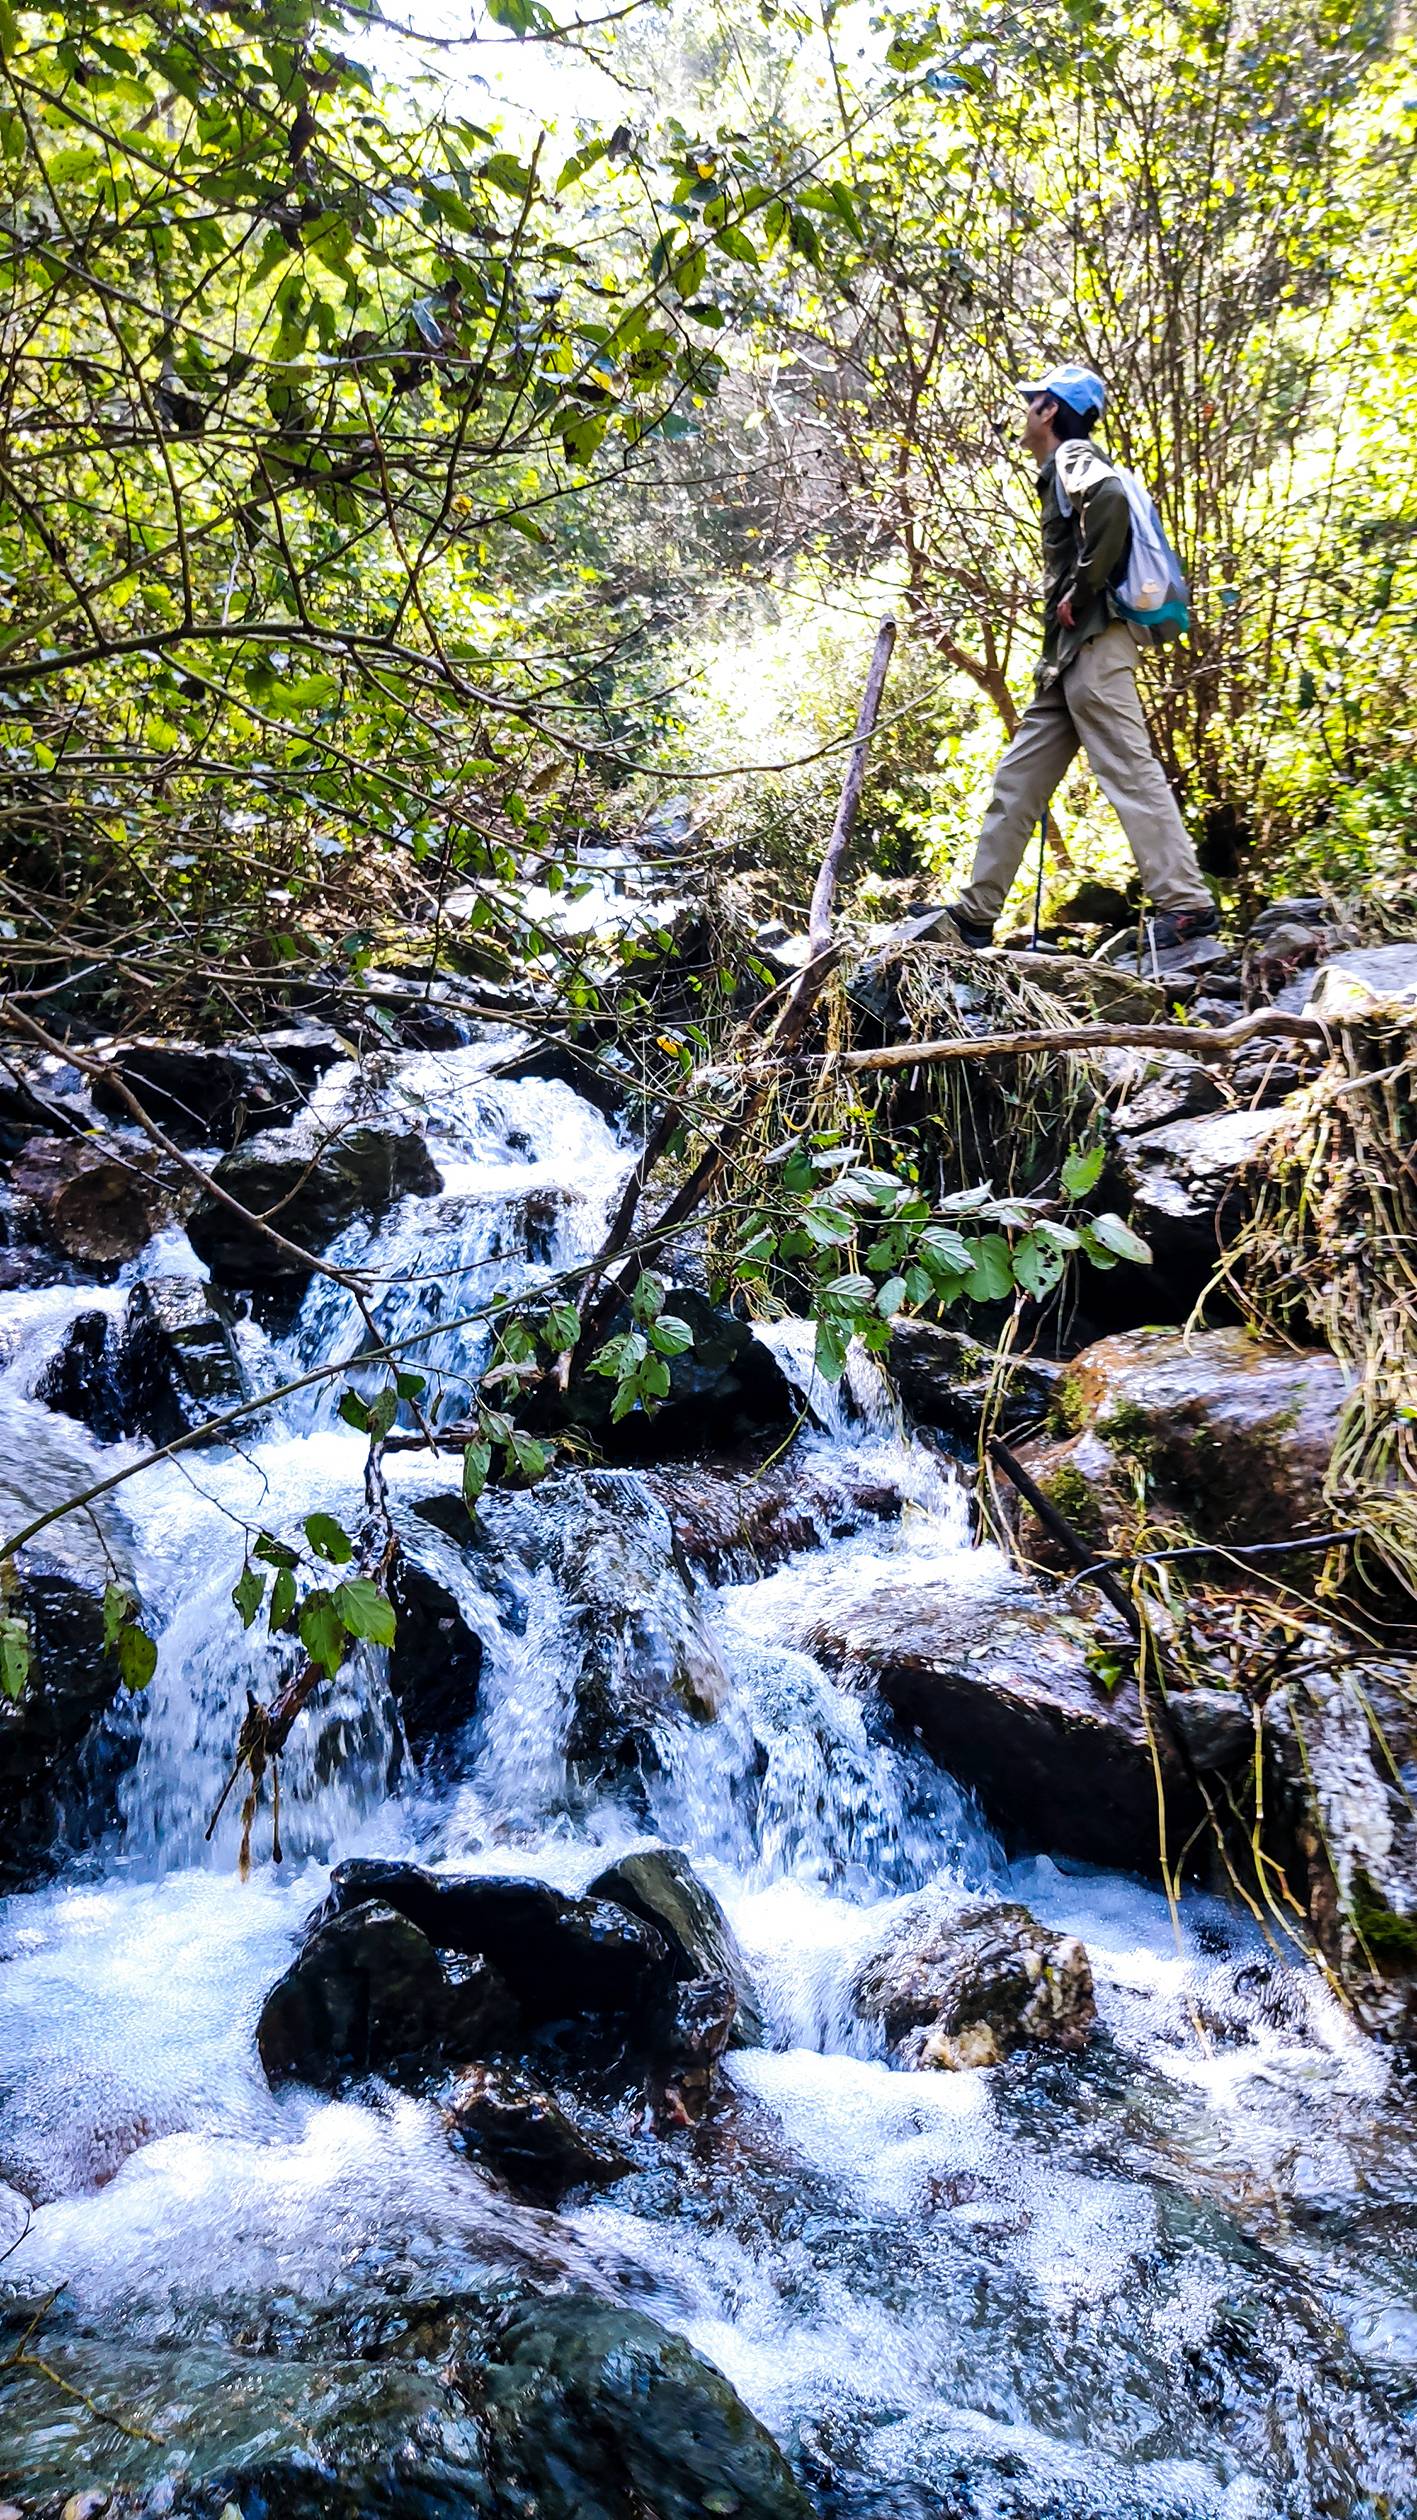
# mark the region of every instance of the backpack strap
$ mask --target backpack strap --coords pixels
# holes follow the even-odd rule
[[[1056,457],[1055,474],[1060,505],[1066,514],[1071,514],[1074,502],[1081,504],[1098,482],[1114,474],[1115,469],[1108,459],[1087,439],[1072,439],[1064,442]]]

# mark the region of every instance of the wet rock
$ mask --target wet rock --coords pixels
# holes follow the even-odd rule
[[[701,2520],[710,2513],[733,2514],[736,2520],[810,2520],[810,2509],[781,2452],[723,2378],[687,2346],[639,2314],[581,2296],[545,2301],[510,2321],[498,2339],[486,2384],[492,2473],[511,2511],[513,2489],[536,2520],[583,2520],[603,2512],[606,2520]]]
[[[594,1897],[575,1898],[535,1880],[496,1876],[435,1874],[409,1862],[356,1857],[334,1867],[322,1921],[373,1899],[395,1910],[439,1948],[485,1959],[502,1977],[530,2023],[537,2024],[598,2012],[647,2015],[660,2006],[673,1976],[668,1946],[659,1932],[620,1907]]]
[[[141,1432],[157,1445],[167,1443],[236,1405],[245,1397],[245,1385],[233,1332],[232,1315],[218,1294],[197,1278],[164,1276],[138,1281],[129,1297],[122,1330],[119,1372],[129,1430]]]
[[[162,1186],[156,1178],[153,1160],[137,1147],[127,1148],[95,1136],[76,1138],[42,1136],[31,1138],[17,1155],[11,1178],[13,1191],[53,1245],[67,1257],[103,1271],[138,1255],[168,1211]]]
[[[182,1147],[233,1147],[242,1136],[293,1120],[305,1106],[310,1089],[323,1069],[345,1055],[334,1035],[320,1026],[265,1035],[254,1041],[211,1046],[189,1041],[137,1040],[117,1044],[106,1055],[106,1074],[93,1081],[94,1106],[117,1119],[132,1116],[118,1086],[125,1084],[164,1133]]]
[[[766,2028],[744,1955],[722,1906],[693,1871],[686,1857],[676,1849],[654,1848],[624,1856],[589,1884],[588,1897],[617,1903],[658,1931],[668,1944],[675,1978],[683,1982],[698,1979],[727,1980],[732,1992],[728,2028],[733,2046],[760,2046],[766,2038]]]
[[[1247,1699],[1236,1691],[1203,1687],[1173,1691],[1168,1700],[1170,1720],[1196,1772],[1203,1775],[1236,1770],[1253,1753],[1255,1741],[1254,1717]]]
[[[111,1314],[95,1309],[75,1315],[60,1346],[35,1381],[35,1397],[57,1411],[87,1426],[101,1442],[117,1442],[129,1429],[127,1401],[120,1370],[120,1336]]]
[[[1306,1009],[1321,1020],[1331,1022],[1367,1015],[1384,1006],[1407,1010],[1417,1004],[1417,943],[1407,942],[1367,948],[1355,948],[1332,956],[1315,974]]]
[[[738,2015],[737,1989],[727,1976],[710,1976],[687,1981],[679,1987],[667,2034],[661,2119],[679,2125],[696,2123],[703,2115],[712,2094],[716,2065],[733,2042]]]
[[[337,2309],[324,2349],[317,2317],[296,2350],[241,2351],[215,2336],[158,2345],[86,2335],[58,2312],[46,2323],[45,2348],[85,2395],[65,2422],[56,2423],[54,2381],[26,2371],[9,2392],[7,2442],[35,2520],[57,2520],[77,2478],[114,2475],[113,2434],[86,2407],[115,2406],[154,2438],[124,2455],[110,2520],[411,2520],[710,2520],[812,2520],[782,2452],[718,2370],[639,2311],[564,2282],[549,2296],[502,2274],[490,2232],[484,2261],[467,2267],[465,2298],[390,2298],[363,2287],[358,2329]],[[4,2347],[17,2343],[34,2303],[5,2325]],[[527,2213],[503,2196],[502,2223]]]
[[[976,1440],[987,1407],[993,1428],[1008,1436],[1043,1420],[1065,1369],[1051,1358],[1013,1354],[1002,1360],[963,1332],[917,1320],[895,1322],[887,1364],[908,1410],[921,1425],[942,1430],[962,1442]]]
[[[419,1132],[405,1124],[393,1120],[352,1126],[320,1146],[297,1131],[269,1132],[245,1141],[216,1167],[211,1178],[257,1218],[266,1215],[288,1241],[317,1253],[358,1216],[376,1217],[404,1195],[436,1195],[442,1180]],[[306,1265],[268,1240],[260,1230],[207,1194],[199,1200],[187,1227],[193,1246],[219,1279],[238,1286],[264,1287],[306,1279]]]
[[[1302,1675],[1273,1693],[1264,1709],[1266,1842],[1282,1863],[1318,1948],[1349,1996],[1362,2025],[1381,2036],[1417,2047],[1417,1720],[1413,1665],[1396,1665],[1384,1672],[1350,1667],[1336,1638],[1329,1652],[1312,1654]]]
[[[1086,2043],[1096,2019],[1091,1966],[1079,1939],[1045,1930],[1020,1904],[960,1910],[928,1890],[900,1910],[884,1938],[860,1968],[852,1992],[862,2017],[880,2026],[898,2062],[909,2068],[955,2069],[992,2065],[1022,2046],[1050,2046],[1074,2052]]]
[[[1328,1352],[1301,1352],[1235,1328],[1191,1334],[1149,1329],[1102,1340],[1073,1359],[1054,1403],[1056,1419],[1077,1431],[1068,1440],[1027,1446],[1023,1458],[1038,1484],[1085,1539],[1108,1546],[1135,1505],[1135,1471],[1145,1472],[1152,1501],[1171,1509],[1199,1539],[1238,1542],[1293,1538],[1328,1525],[1324,1486],[1346,1394],[1344,1371]],[[1052,1556],[1052,1544],[1030,1524],[1040,1555]]]
[[[512,2187],[532,2201],[555,2206],[571,2188],[607,2185],[623,2175],[630,2164],[614,2147],[590,2138],[572,2119],[554,2096],[517,2067],[481,2064],[468,2067],[459,2076],[443,2116],[456,2147],[497,2171]]]
[[[321,1917],[293,1964],[267,1995],[258,2023],[257,2044],[263,2068],[273,2086],[294,2079],[331,2091],[373,2072],[406,2078],[428,2072],[446,2056],[459,2061],[500,2043],[515,2028],[516,2010],[492,1968],[453,1979],[427,1937],[404,1915],[372,1896]]]
[[[475,1712],[483,1662],[482,1642],[466,1623],[455,1596],[403,1548],[396,1561],[390,1587],[397,1615],[396,1641],[389,1650],[388,1678],[413,1756],[436,1772],[454,1764],[458,1742]]]
[[[1193,1300],[1208,1283],[1227,1244],[1232,1241],[1251,1211],[1254,1169],[1282,1122],[1283,1106],[1270,1110],[1231,1110],[1114,1137],[1109,1165],[1115,1199],[1130,1206],[1133,1223],[1152,1248],[1157,1282],[1173,1300]]]
[[[1225,1096],[1217,1076],[1196,1060],[1177,1053],[1150,1057],[1139,1051],[1121,1051],[1103,1055],[1114,1100],[1109,1116],[1111,1130],[1129,1135],[1212,1114],[1224,1104]]]
[[[219,1296],[198,1279],[161,1277],[139,1281],[131,1290],[121,1321],[100,1310],[79,1314],[35,1386],[38,1399],[87,1426],[104,1443],[137,1436],[164,1445],[242,1400],[244,1385],[230,1317]]]
[[[1158,1854],[1156,1775],[1148,1727],[1131,1680],[1106,1688],[1087,1657],[1117,1665],[1118,1643],[1099,1631],[1091,1648],[1083,1625],[1014,1593],[960,1592],[901,1574],[805,1627],[801,1642],[874,1686],[900,1722],[914,1730],[936,1760],[977,1795],[989,1819],[1015,1843],[1125,1869],[1154,1871]],[[1180,1844],[1199,1815],[1197,1799],[1167,1738],[1158,1732],[1156,1750],[1166,1791],[1171,1844]]]
[[[1060,926],[1100,927],[1112,930],[1135,922],[1136,902],[1121,888],[1097,878],[1086,878],[1056,907],[1056,919]]]
[[[701,1462],[682,1468],[665,1466],[640,1472],[641,1485],[667,1513],[678,1550],[693,1572],[716,1584],[763,1574],[793,1555],[842,1537],[871,1520],[894,1518],[903,1503],[900,1488],[850,1455],[793,1455],[746,1480],[740,1464]]]
[[[1271,1002],[1287,1003],[1295,983],[1323,957],[1332,939],[1331,910],[1320,896],[1286,897],[1268,905],[1255,920],[1246,939],[1243,961],[1246,1000],[1252,1007]],[[1299,983],[1299,1003],[1307,992],[1308,982]]]
[[[91,1586],[57,1561],[31,1548],[23,1554],[18,1585],[4,1606],[28,1620],[32,1657],[28,1678],[17,1700],[0,1694],[0,1889],[24,1888],[54,1869],[63,1858],[93,1843],[115,1816],[118,1790],[137,1753],[137,1733],[115,1659],[104,1647],[101,1586]]]
[[[798,1406],[787,1378],[769,1347],[756,1337],[750,1325],[715,1305],[697,1288],[683,1286],[667,1289],[663,1311],[687,1323],[693,1334],[693,1347],[668,1360],[670,1391],[651,1419],[637,1412],[615,1425],[610,1421],[615,1385],[603,1376],[577,1374],[564,1395],[543,1384],[529,1399],[524,1413],[528,1423],[544,1430],[569,1423],[591,1433],[607,1455],[617,1460],[655,1461],[685,1450],[730,1449],[760,1437],[787,1432],[797,1420]],[[634,1326],[624,1307],[611,1318],[607,1335],[618,1335]]]

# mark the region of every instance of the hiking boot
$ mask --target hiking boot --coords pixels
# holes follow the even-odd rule
[[[982,950],[993,944],[993,924],[968,920],[957,906],[949,903],[911,915],[895,933],[901,941],[945,941],[944,926],[946,922],[964,944],[973,950]]]
[[[1169,951],[1218,934],[1219,919],[1214,907],[1199,908],[1158,914],[1146,922],[1147,934],[1152,947],[1158,952]]]

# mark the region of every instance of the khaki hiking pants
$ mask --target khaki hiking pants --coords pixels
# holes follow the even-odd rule
[[[1213,907],[1193,846],[1151,741],[1136,689],[1137,644],[1126,622],[1116,621],[1083,648],[1058,679],[1028,704],[997,770],[976,853],[971,880],[957,907],[967,919],[990,925],[997,919],[1030,842],[1057,786],[1081,746],[1100,785],[1122,823],[1152,905],[1161,912]]]

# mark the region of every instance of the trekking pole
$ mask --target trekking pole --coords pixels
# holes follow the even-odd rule
[[[1040,931],[1047,825],[1046,810],[1039,823],[1039,842],[1032,931],[1032,952],[1037,953],[1040,947]]]

